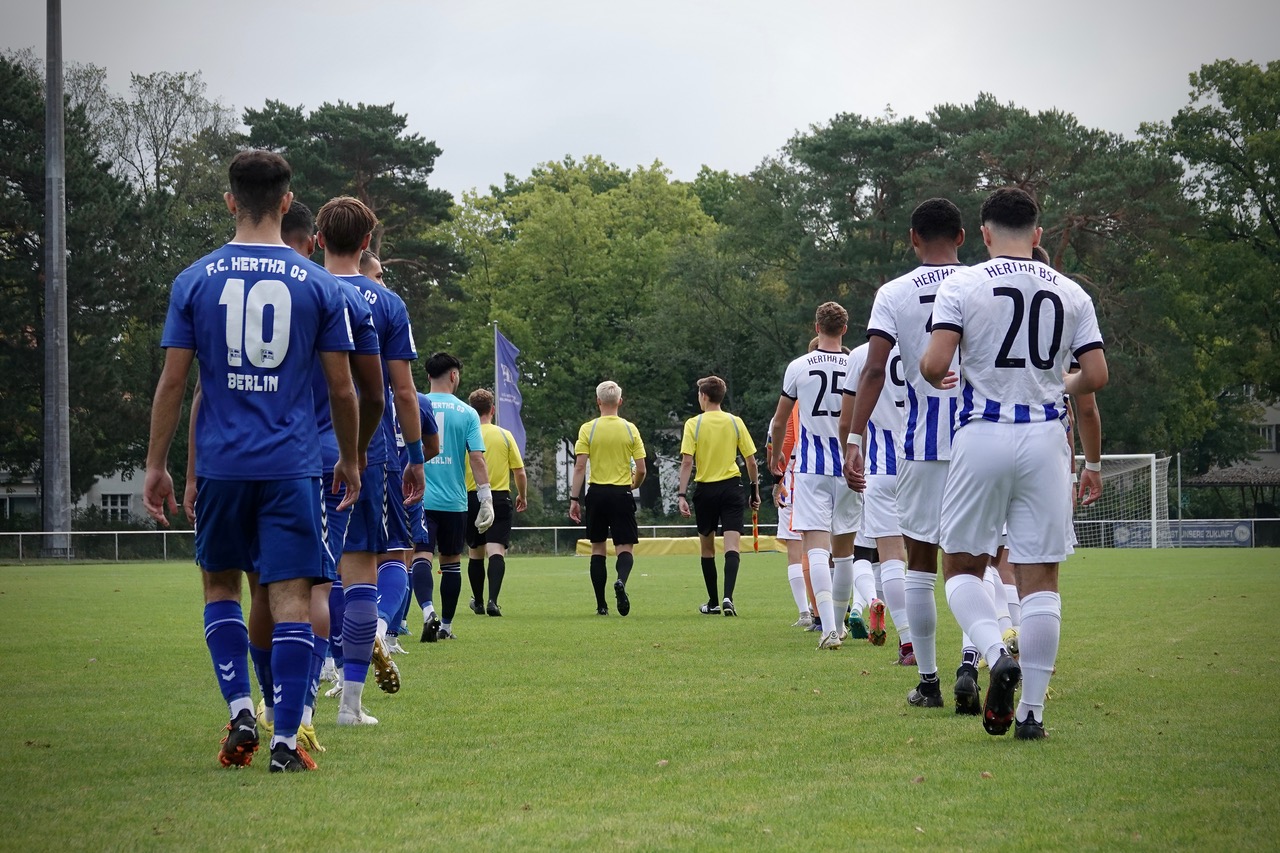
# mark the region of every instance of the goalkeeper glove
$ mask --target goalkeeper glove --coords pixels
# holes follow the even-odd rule
[[[491,487],[486,484],[477,488],[477,495],[479,502],[479,509],[475,523],[477,531],[484,534],[494,523],[494,512]]]

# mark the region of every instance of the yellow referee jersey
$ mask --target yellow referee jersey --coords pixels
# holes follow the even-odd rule
[[[518,446],[511,432],[492,423],[481,423],[480,432],[486,449],[484,455],[489,477],[490,486],[493,491],[511,491],[510,474],[512,470],[522,469],[524,465]],[[477,487],[470,465],[465,465],[465,478],[467,491],[476,491]]]
[[[632,459],[645,459],[646,454],[643,442],[635,425],[617,416],[603,416],[582,424],[575,446],[575,455],[587,454],[590,460],[590,484],[632,486]]]
[[[741,477],[736,458],[740,452],[744,458],[755,455],[756,449],[750,434],[741,418],[721,410],[713,410],[691,418],[685,423],[680,454],[693,457],[695,466],[695,481],[700,483],[721,481]]]

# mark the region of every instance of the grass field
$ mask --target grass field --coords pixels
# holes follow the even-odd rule
[[[696,557],[641,558],[632,577],[632,615],[596,617],[584,558],[512,557],[503,593],[504,619],[458,614],[456,643],[407,644],[401,694],[385,697],[370,682],[366,703],[382,725],[361,730],[335,729],[336,700],[321,698],[319,772],[285,777],[267,774],[265,752],[245,771],[222,770],[214,757],[226,718],[203,643],[198,573],[187,564],[148,564],[0,567],[0,673],[5,721],[0,739],[2,850],[372,850],[768,848],[1081,849],[1276,849],[1280,832],[1280,551],[1084,551],[1064,568],[1064,639],[1046,717],[1050,740],[1033,744],[985,735],[978,718],[909,708],[903,699],[916,674],[894,665],[896,648],[855,643],[836,653],[816,652],[816,636],[786,627],[795,619],[781,554],[744,555],[737,620],[697,614],[704,595]],[[959,637],[939,588],[939,648],[945,688],[957,662]]]

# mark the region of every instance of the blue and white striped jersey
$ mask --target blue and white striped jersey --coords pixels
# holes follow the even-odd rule
[[[845,353],[817,350],[792,360],[784,375],[782,394],[796,401],[799,412],[799,432],[793,453],[796,473],[842,476],[843,454],[839,441],[839,422],[845,377],[848,371],[848,357]]]
[[[1104,345],[1090,296],[1074,281],[1035,260],[997,257],[951,278],[939,289],[934,307],[934,327],[961,333],[958,351],[961,366],[960,399],[957,428],[978,419],[1001,423],[1030,423],[1065,419],[1064,377],[1073,358]]]
[[[919,363],[928,343],[935,298],[941,283],[966,268],[961,265],[922,265],[911,272],[882,286],[877,292],[867,330],[867,336],[878,335],[898,345],[906,384],[904,427],[900,457],[912,461],[949,460],[958,404],[955,391],[938,391],[920,376]]]
[[[897,475],[897,455],[901,445],[906,384],[899,351],[896,346],[891,349],[888,357],[885,382],[868,423],[864,448],[865,470],[867,474]],[[849,372],[845,382],[844,391],[847,396],[855,396],[870,346],[864,343],[849,354]]]

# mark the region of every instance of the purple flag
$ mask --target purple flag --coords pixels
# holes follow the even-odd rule
[[[525,430],[521,418],[522,396],[518,386],[518,370],[516,360],[520,351],[499,332],[495,323],[495,384],[496,412],[495,423],[511,432],[523,457],[525,453],[526,439]]]

